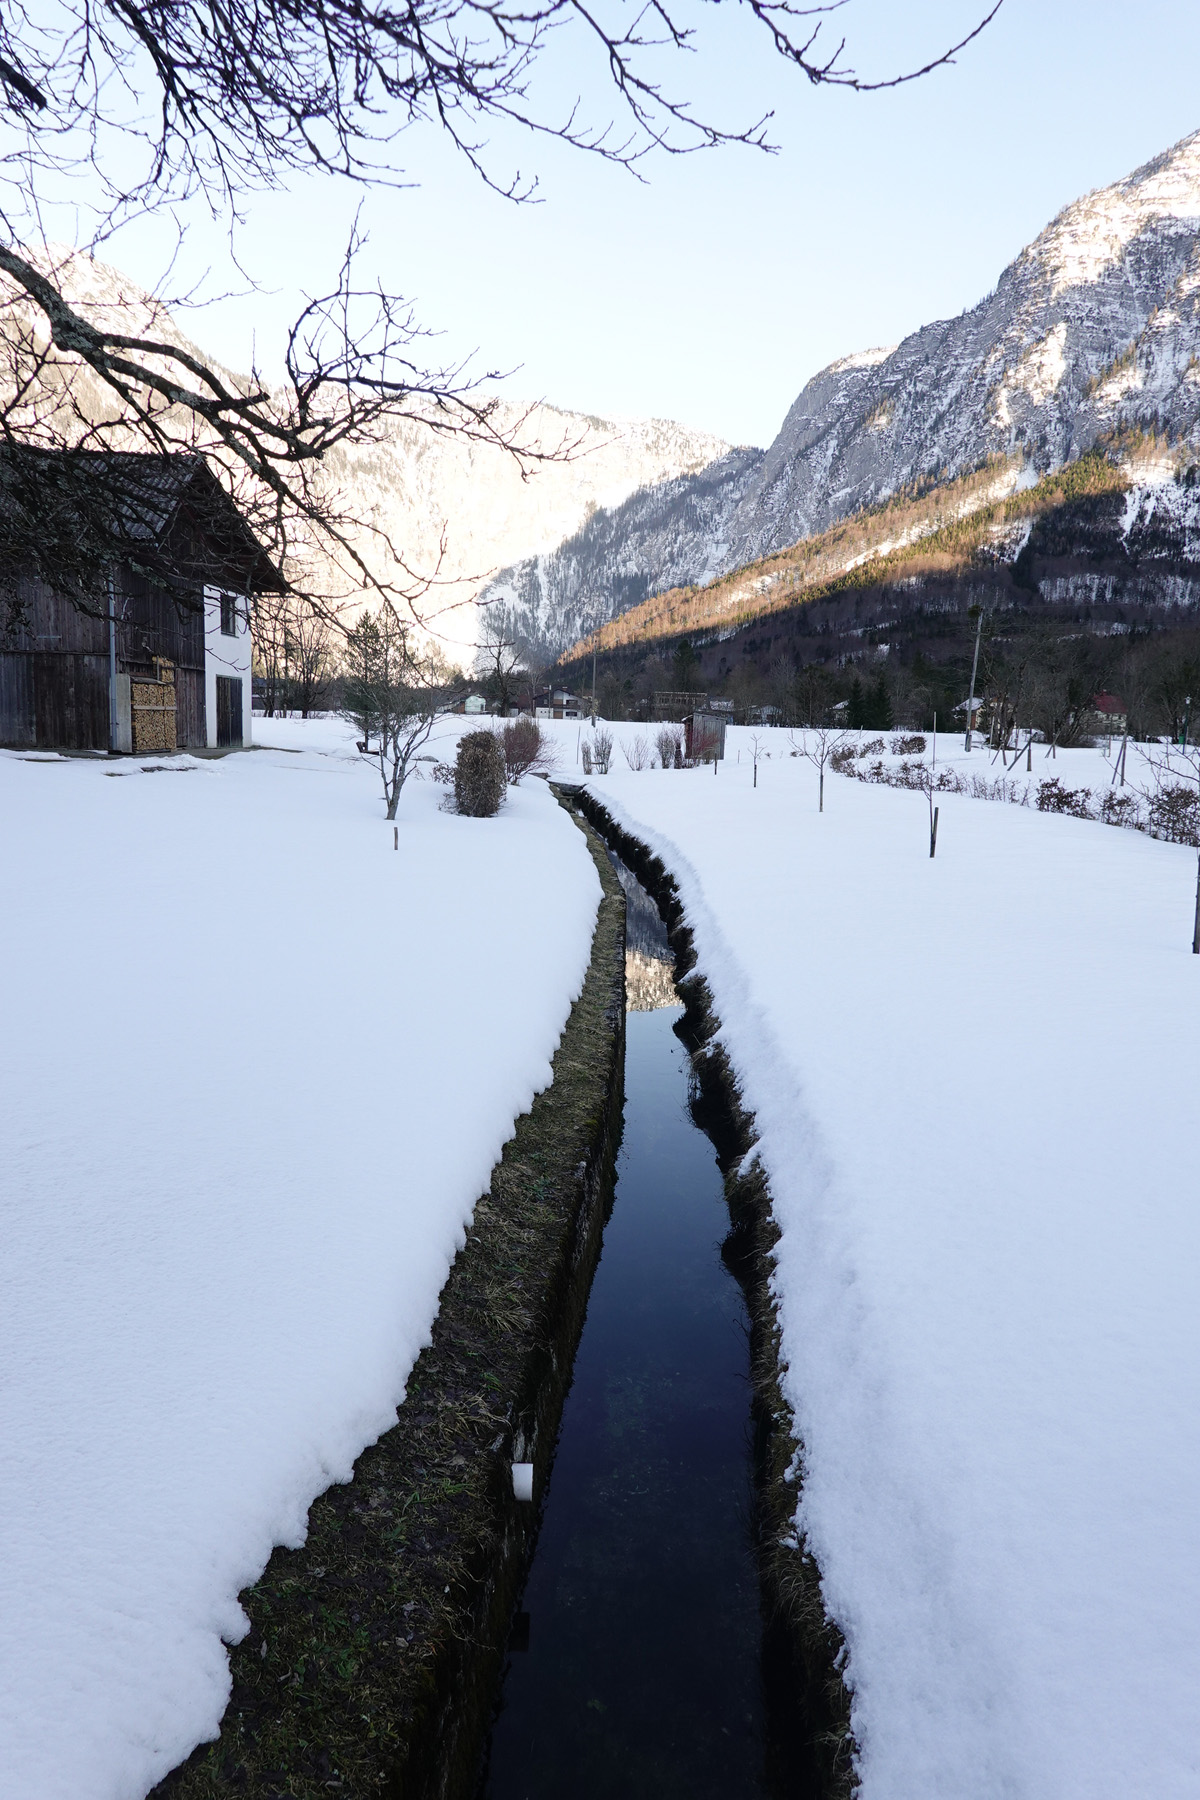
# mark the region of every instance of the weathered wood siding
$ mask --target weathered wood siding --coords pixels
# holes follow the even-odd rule
[[[95,614],[81,611],[40,582],[21,583],[21,609],[0,641],[0,743],[16,747],[108,750],[110,734],[109,685],[109,630],[106,593],[98,589],[94,599]],[[178,604],[171,596],[129,570],[118,570],[115,585],[117,671],[144,678],[153,676],[155,656],[174,664],[176,689],[176,743],[181,749],[206,745],[203,596],[198,589],[194,606]]]
[[[13,747],[33,747],[37,741],[32,658],[26,654],[16,654],[0,651],[0,742]]]

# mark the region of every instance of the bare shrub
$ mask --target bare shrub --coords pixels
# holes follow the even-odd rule
[[[865,768],[851,746],[843,746],[830,760],[836,772],[864,782],[925,793],[944,792],[968,795],[973,798],[1023,805],[1028,805],[1028,790],[1021,782],[1000,777],[992,780],[976,773],[964,775],[951,768],[940,769],[936,773],[922,760],[911,760],[889,765],[878,758]]]
[[[651,755],[649,744],[643,735],[637,734],[630,740],[621,742],[622,752],[630,769],[635,772],[643,771],[650,765]]]
[[[667,725],[661,728],[656,734],[655,743],[660,765],[664,769],[679,767],[682,763],[683,735],[679,727]]]
[[[1053,812],[1086,819],[1094,818],[1091,790],[1087,788],[1069,789],[1055,776],[1039,782],[1035,802],[1037,809],[1044,812]]]
[[[558,764],[558,750],[533,717],[521,717],[505,724],[498,736],[504,760],[508,784],[515,785],[527,774],[548,775]]]
[[[1137,829],[1142,828],[1142,802],[1140,797],[1127,791],[1116,792],[1110,789],[1103,797],[1099,816],[1105,824],[1128,827]]]
[[[903,756],[923,755],[926,749],[926,737],[919,735],[914,735],[893,737],[890,747],[892,755]]]
[[[1147,805],[1149,834],[1166,842],[1193,845],[1200,843],[1200,793],[1194,788],[1179,782],[1162,784],[1156,793],[1149,797]]]
[[[456,810],[461,814],[473,817],[490,817],[496,814],[504,797],[507,779],[503,750],[496,735],[487,730],[477,730],[464,735],[459,742],[454,772],[454,797]]]
[[[580,746],[582,764],[585,775],[590,776],[593,771],[593,760],[590,742],[585,739]]]
[[[591,749],[597,771],[601,774],[608,774],[614,749],[614,741],[612,732],[605,727],[596,729],[592,738]]]

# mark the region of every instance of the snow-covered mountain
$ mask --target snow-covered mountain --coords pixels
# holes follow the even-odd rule
[[[733,449],[698,473],[640,489],[616,509],[595,511],[581,529],[550,553],[521,561],[485,586],[482,598],[505,618],[514,638],[525,644],[536,661],[548,661],[603,622],[641,603],[653,591],[710,580],[730,567],[729,522],[737,502],[750,491],[761,470],[763,451],[752,448]]]
[[[438,629],[467,653],[479,634],[473,599],[499,566],[547,554],[597,514],[607,515],[636,491],[687,476],[703,483],[705,468],[728,458],[728,446],[719,438],[665,420],[609,419],[502,401],[492,422],[531,449],[568,452],[566,459],[525,465],[491,444],[431,431],[415,417],[397,419],[373,447],[350,447],[330,458],[331,473],[352,494],[356,511],[404,548],[407,563],[420,571],[438,571],[435,584],[422,604],[422,612],[438,618]]]
[[[962,316],[928,325],[895,347],[846,357],[819,373],[804,387],[765,457],[747,453],[707,470],[702,484],[676,481],[659,494],[638,495],[609,520],[598,518],[550,557],[510,570],[486,591],[509,605],[515,623],[537,642],[562,648],[565,624],[576,637],[647,593],[706,580],[792,543],[918,480],[961,474],[995,454],[1020,455],[1031,479],[1077,456],[1104,434],[1124,427],[1153,427],[1177,439],[1200,445],[1200,131],[1127,177],[1068,206],[1002,274],[994,292]]]
[[[502,399],[492,419],[498,436],[512,438],[536,456],[524,464],[493,444],[430,428],[417,413],[395,419],[371,446],[349,445],[329,455],[329,478],[373,531],[364,534],[360,549],[369,563],[380,555],[385,540],[396,546],[409,570],[436,577],[421,612],[438,616],[438,629],[469,660],[477,629],[473,597],[499,566],[549,552],[599,510],[619,507],[634,491],[699,473],[728,455],[729,446],[715,435],[661,419],[611,419]],[[35,257],[83,315],[110,329],[169,340],[203,359],[236,388],[246,380],[210,359],[167,312],[120,271],[69,250],[52,247]],[[63,431],[84,430],[88,419],[113,418],[114,399],[85,365],[59,361],[43,372],[29,418],[46,419],[52,393],[58,390]],[[0,285],[0,341],[45,343],[46,322],[22,293]],[[13,383],[0,351],[0,380]],[[557,460],[537,461],[536,453],[562,453]]]

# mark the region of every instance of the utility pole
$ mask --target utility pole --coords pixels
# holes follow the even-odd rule
[[[965,751],[970,752],[972,745],[972,729],[975,704],[975,687],[979,654],[983,612],[981,606],[977,611],[977,628],[968,701],[965,741]]]
[[[594,725],[597,715],[597,688],[596,681],[597,659],[597,653],[595,644],[594,643],[593,654],[593,675],[592,708],[592,719]]]

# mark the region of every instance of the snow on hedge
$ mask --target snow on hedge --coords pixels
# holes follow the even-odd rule
[[[744,759],[713,771],[612,773],[592,788],[675,872],[759,1139],[781,1229],[776,1277],[791,1398],[804,1441],[805,1479],[798,1517],[820,1561],[828,1609],[845,1634],[865,1800],[1192,1800],[1200,1787],[1200,1206],[1197,1202],[1197,1096],[1200,1091],[1200,958],[1190,954],[1197,852],[1102,824],[943,794],[936,861],[923,796],[832,777],[818,817],[815,769],[777,756],[760,766],[756,792]]]
[[[39,763],[0,753],[4,951],[0,985],[0,1156],[4,1253],[0,1263],[0,1756],[6,1800],[133,1800],[217,1727],[229,1689],[225,1647],[244,1627],[236,1595],[260,1574],[273,1545],[302,1542],[308,1505],[391,1423],[474,1204],[517,1117],[549,1079],[551,1058],[587,962],[600,887],[582,835],[540,782],[528,782],[493,821],[447,817],[430,782],[405,790],[396,853],[373,778],[336,724],[287,725],[274,736],[307,749],[117,765],[83,758]]]

